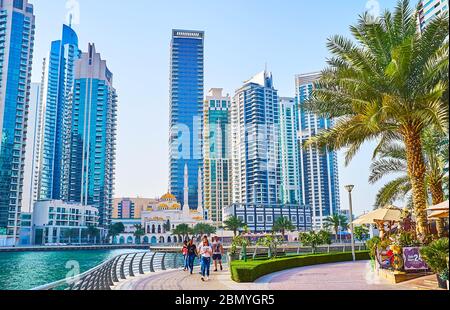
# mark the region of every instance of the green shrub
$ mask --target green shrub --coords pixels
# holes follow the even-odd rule
[[[377,247],[381,242],[381,241],[380,237],[376,236],[371,239],[367,241],[366,240],[366,245],[369,250],[370,257],[373,259],[376,257],[376,253]]]
[[[429,246],[423,247],[420,251],[421,256],[433,272],[437,273],[443,280],[448,280],[448,268],[449,246],[449,238],[443,238],[432,242]]]
[[[269,260],[249,260],[248,262],[236,261],[231,262],[231,274],[233,280],[240,283],[253,282],[257,279],[265,275],[284,270],[300,267],[322,264],[350,261],[352,260],[352,253],[334,253],[332,254],[318,254],[303,256],[291,256]],[[356,253],[356,260],[369,260],[369,251],[360,251]]]

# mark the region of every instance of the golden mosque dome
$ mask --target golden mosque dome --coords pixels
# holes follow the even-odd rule
[[[176,200],[176,198],[173,194],[169,193],[167,193],[160,198],[163,200]]]

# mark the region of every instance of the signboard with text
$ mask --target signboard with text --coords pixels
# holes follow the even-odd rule
[[[420,255],[420,248],[418,247],[404,247],[403,250],[404,267],[405,271],[422,270],[427,270],[428,268],[427,264],[423,261]]]

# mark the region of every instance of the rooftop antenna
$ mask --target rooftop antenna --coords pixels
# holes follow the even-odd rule
[[[265,72],[267,72],[267,62],[265,62]]]
[[[73,15],[74,14],[70,13],[69,18],[69,27],[71,27],[72,29],[72,25]]]

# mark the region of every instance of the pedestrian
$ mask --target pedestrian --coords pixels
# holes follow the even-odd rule
[[[200,248],[199,247],[199,252],[201,256],[201,273],[202,275],[201,280],[204,281],[208,281],[209,279],[210,273],[210,269],[212,253],[212,248],[208,240],[207,236],[203,237],[203,242]]]
[[[188,242],[185,240],[183,244],[182,252],[184,260],[184,271],[187,271],[189,267],[188,250]]]
[[[188,244],[187,248],[188,262],[188,267],[191,275],[192,274],[193,274],[194,265],[194,261],[197,255],[198,255],[197,248],[193,241],[193,239],[191,239]]]
[[[213,255],[214,267],[215,267],[214,272],[217,272],[218,270],[218,263],[220,267],[221,272],[223,270],[222,259],[224,252],[223,246],[218,236],[215,236],[214,240],[212,244],[213,251]]]

